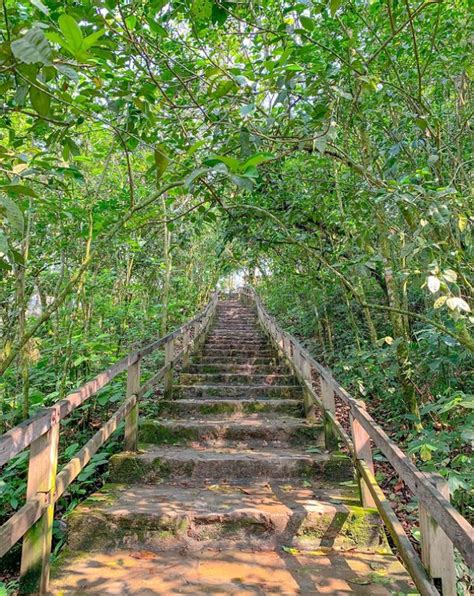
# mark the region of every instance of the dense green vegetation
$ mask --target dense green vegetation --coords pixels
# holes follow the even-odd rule
[[[0,27],[0,327],[0,431],[4,432],[40,407],[53,403],[131,348],[167,331],[199,310],[220,278],[247,269],[268,305],[291,332],[304,339],[317,358],[331,366],[338,377],[411,452],[420,466],[448,476],[455,503],[465,516],[472,512],[473,387],[472,382],[472,217],[470,195],[472,103],[467,1],[356,0],[235,2],[230,0],[73,1],[2,0]],[[0,481],[0,502],[8,515],[23,499],[25,454],[11,463]],[[83,432],[121,398],[120,382],[80,413]],[[77,447],[77,437],[69,437],[69,457]]]

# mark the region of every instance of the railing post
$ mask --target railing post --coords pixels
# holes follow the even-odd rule
[[[39,494],[43,495],[45,508],[41,517],[26,533],[23,540],[20,577],[20,594],[44,594],[48,591],[49,577],[49,562],[51,550],[53,521],[54,517],[54,497],[58,456],[59,426],[60,419],[58,407],[52,407],[51,412],[51,428],[44,434],[32,443],[30,449],[26,498],[31,499]]]
[[[320,375],[320,395],[324,410],[324,428],[325,446],[327,450],[337,449],[338,445],[338,438],[330,419],[326,414],[327,410],[335,416],[336,411],[334,391],[331,385]]]
[[[189,365],[189,361],[192,341],[191,338],[191,333],[189,325],[184,331],[183,346],[185,350],[183,354],[182,362],[183,368],[187,367]]]
[[[350,417],[351,431],[355,454],[356,459],[364,460],[372,473],[374,475],[374,467],[372,457],[372,452],[369,435],[351,412]],[[361,499],[363,507],[368,507],[375,508],[376,506],[375,502],[365,481],[361,478],[359,473],[357,472],[358,479],[360,490]],[[359,407],[366,409],[365,403],[361,401],[357,401]]]
[[[137,402],[130,411],[125,420],[124,441],[124,449],[127,451],[137,451],[138,421],[138,398]],[[141,358],[139,357],[135,362],[129,365],[127,375],[127,387],[126,396],[127,398],[133,395],[138,395],[140,387],[140,372]]]
[[[312,372],[310,363],[298,349],[300,355],[301,367],[299,372],[300,372],[303,382],[303,393],[305,416],[307,418],[314,419],[316,416],[316,407],[313,396],[310,391],[306,387],[305,382],[310,384],[309,385],[313,388]]]
[[[164,394],[166,398],[171,394],[173,381],[173,371],[174,349],[174,339],[170,339],[165,345],[165,364],[168,368],[164,375]]]
[[[442,596],[456,596],[456,573],[454,561],[454,554],[453,545],[451,541],[437,523],[431,516],[428,510],[421,503],[419,509],[420,530],[421,534],[422,561],[434,584]],[[432,483],[448,501],[450,497],[449,486],[446,480],[438,474],[430,474],[429,479]]]

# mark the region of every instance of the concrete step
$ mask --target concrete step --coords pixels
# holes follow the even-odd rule
[[[173,395],[176,399],[193,397],[194,398],[209,398],[214,397],[247,399],[252,398],[270,399],[275,398],[301,398],[303,394],[302,387],[297,385],[272,385],[268,384],[250,385],[235,384],[235,385],[225,384],[220,385],[204,384],[197,384],[195,385],[175,385],[173,389]]]
[[[244,479],[263,479],[267,480],[301,478],[340,481],[346,481],[352,478],[352,464],[350,459],[346,456],[333,453],[329,454],[324,453],[318,454],[306,453],[293,449],[282,449],[262,448],[250,450],[227,448],[195,447],[153,446],[140,453],[125,452],[113,455],[109,463],[109,477],[111,482],[128,483],[138,482],[155,483],[173,479],[193,479],[214,481]]]
[[[265,350],[271,350],[272,348],[271,344],[266,339],[256,340],[255,339],[229,338],[208,338],[203,347],[205,351],[217,349],[218,350],[258,350],[256,351]]]
[[[324,442],[322,422],[310,422],[304,419],[292,418],[259,418],[228,420],[212,418],[179,419],[141,420],[139,427],[139,443],[186,445],[222,446],[263,447],[270,446],[279,447],[298,446],[303,448],[305,446],[322,447]]]
[[[217,374],[226,373],[259,374],[263,375],[278,374],[290,374],[289,367],[285,365],[251,364],[241,364],[231,362],[227,363],[198,363],[192,364],[183,371],[192,374]]]
[[[157,552],[178,547],[219,549],[223,548],[242,547],[258,551],[286,546],[307,549],[330,547],[341,551],[357,549],[365,551],[390,552],[380,518],[376,510],[362,508],[352,494],[335,482],[304,486],[298,483],[288,484],[279,483],[221,484],[207,486],[189,482],[185,484],[135,485],[128,487],[115,484],[108,484],[75,509],[68,517],[69,550],[94,551],[115,548],[143,548]]]
[[[99,553],[74,553],[65,557],[53,568],[52,594],[87,595],[168,596],[178,594],[186,594],[196,596],[215,595],[238,596],[253,596],[271,594],[290,596],[326,593],[338,596],[353,594],[363,596],[417,593],[408,575],[394,555],[335,551],[329,548],[311,552],[262,551],[257,556],[251,550],[231,549],[220,551],[205,549],[195,552],[172,551],[168,552],[155,552],[125,548]]]
[[[247,356],[251,357],[260,356],[264,356],[268,357],[277,355],[276,354],[275,350],[265,347],[251,347],[229,348],[220,348],[203,346],[201,353],[202,356],[221,356],[226,357]]]
[[[191,359],[192,364],[213,365],[227,366],[227,364],[236,365],[243,365],[247,366],[260,365],[270,366],[279,364],[279,357],[275,353],[265,356],[258,356],[242,354],[234,355],[224,355],[220,354],[216,355],[194,354]]]
[[[303,404],[301,399],[233,399],[211,398],[195,399],[159,400],[155,406],[156,415],[163,415],[175,417],[204,416],[211,416],[222,415],[228,418],[252,414],[281,414],[298,417],[302,417],[303,413]]]
[[[180,384],[185,385],[205,385],[228,384],[232,385],[236,384],[257,385],[270,385],[274,386],[283,385],[293,385],[297,383],[296,379],[293,375],[276,373],[260,374],[243,372],[217,373],[194,373],[184,372],[179,375]]]

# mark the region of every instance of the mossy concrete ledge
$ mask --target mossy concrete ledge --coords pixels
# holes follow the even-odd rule
[[[309,513],[305,518],[292,542],[293,546],[297,546],[302,548],[329,547],[345,550],[358,549],[390,553],[390,550],[382,521],[377,510],[355,506],[337,507],[335,511]]]

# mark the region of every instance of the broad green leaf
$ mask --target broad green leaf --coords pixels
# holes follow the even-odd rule
[[[33,107],[37,113],[41,116],[48,116],[50,109],[50,102],[51,98],[45,91],[38,86],[32,86],[30,89],[30,99]]]
[[[8,197],[0,193],[0,208],[3,208],[4,211],[11,227],[19,232],[23,232],[24,224],[24,220],[23,215],[21,211],[17,205]]]
[[[34,64],[38,63],[47,64],[51,64],[50,58],[51,56],[51,49],[47,40],[42,30],[36,27],[29,31],[21,38],[16,40],[11,43],[11,49],[16,59],[26,64]]]
[[[97,41],[105,34],[105,29],[102,29],[92,33],[86,37],[85,37],[83,41],[82,46],[84,50],[87,50],[94,46]]]
[[[235,158],[230,156],[217,155],[213,155],[205,160],[205,164],[211,166],[215,165],[218,161],[224,164],[228,167],[230,171],[235,172],[240,171],[240,167],[241,165],[239,160]]]
[[[332,17],[336,13],[338,9],[342,6],[343,0],[331,0],[330,3],[330,10]]]
[[[58,20],[59,26],[64,37],[69,46],[76,52],[81,49],[83,38],[82,32],[78,24],[73,17],[67,14],[62,14]]]
[[[9,194],[29,196],[34,198],[38,196],[37,195],[32,188],[24,185],[18,184],[9,184],[11,185],[0,186],[0,190],[2,190],[9,193]]]
[[[48,16],[50,12],[48,7],[44,5],[41,1],[42,0],[30,0],[31,4],[32,4],[45,15]]]
[[[5,255],[7,254],[9,249],[8,242],[6,235],[1,232],[0,230],[0,252],[4,254]]]
[[[191,14],[194,19],[199,22],[204,21],[210,19],[212,15],[213,1],[211,0],[193,0],[191,6]]]
[[[157,181],[160,179],[167,168],[170,161],[164,149],[163,145],[160,145],[155,148],[154,156],[156,169],[156,177]]]
[[[255,154],[246,160],[242,165],[240,169],[244,172],[251,167],[255,167],[270,160],[274,159],[274,155],[270,153],[262,152]]]
[[[316,25],[315,21],[309,17],[303,15],[301,16],[300,17],[300,21],[303,28],[309,31],[313,31]]]
[[[323,155],[325,151],[327,146],[328,140],[328,136],[329,135],[325,134],[321,136],[318,136],[314,141],[314,145],[317,150]]]
[[[184,181],[185,183],[185,187],[190,188],[195,179],[199,177],[204,174],[209,172],[209,168],[198,168],[190,173],[185,179]]]

